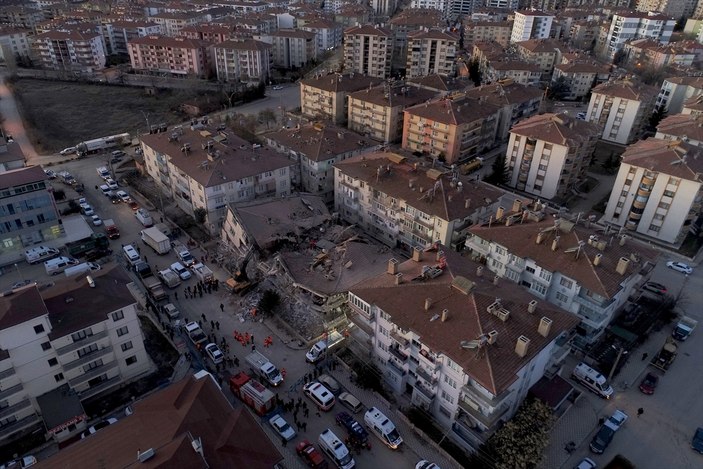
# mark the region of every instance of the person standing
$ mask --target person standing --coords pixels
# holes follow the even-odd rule
[[[644,409],[641,407],[639,408],[638,408],[637,412],[637,416],[638,418],[644,413]]]
[[[221,311],[224,312],[224,304],[221,303],[220,306]]]

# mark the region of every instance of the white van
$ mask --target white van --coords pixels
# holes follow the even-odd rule
[[[382,413],[376,407],[372,407],[365,413],[364,418],[365,422],[368,428],[391,449],[397,449],[403,441],[398,432],[394,424]]]
[[[74,276],[82,274],[89,273],[92,271],[96,271],[101,269],[101,266],[95,263],[91,262],[85,262],[65,269],[64,274],[68,277]]]
[[[135,248],[131,245],[125,245],[123,248],[123,252],[126,259],[132,267],[142,260],[141,259],[138,253]]]
[[[574,369],[571,376],[593,392],[603,398],[608,399],[612,396],[614,392],[613,389],[602,374],[581,361]]]
[[[142,225],[148,228],[149,227],[153,226],[153,222],[152,218],[147,210],[139,208],[135,213],[135,217],[139,220]]]
[[[319,435],[318,442],[322,451],[327,454],[338,468],[343,469],[350,469],[355,467],[355,462],[348,449],[344,443],[329,429],[326,429]]]
[[[47,274],[51,275],[55,275],[59,274],[63,272],[68,268],[76,265],[80,263],[75,259],[70,258],[61,256],[44,262],[45,269]]]
[[[327,345],[326,341],[322,340],[314,344],[310,350],[310,351],[306,353],[306,360],[311,363],[315,363],[324,357],[324,353],[327,349]]]
[[[103,179],[110,177],[110,173],[108,169],[107,168],[103,166],[104,167],[100,167],[96,168],[96,170],[99,176]]]
[[[303,393],[312,400],[321,411],[328,411],[334,406],[335,400],[333,393],[320,383],[316,381],[306,384],[303,388]]]
[[[25,256],[26,260],[29,264],[33,264],[50,259],[59,255],[59,249],[51,248],[43,246],[39,246],[37,247],[31,248],[25,251]]]

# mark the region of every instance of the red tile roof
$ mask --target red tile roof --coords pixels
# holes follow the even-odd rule
[[[654,87],[626,80],[617,80],[600,84],[593,89],[591,93],[597,93],[609,96],[618,97],[625,99],[646,102],[650,101],[657,96],[659,89]]]
[[[48,179],[41,166],[32,166],[23,168],[0,172],[0,189],[10,188],[8,187],[18,186],[34,182],[45,181]]]
[[[461,125],[474,122],[478,120],[487,118],[496,114],[499,109],[495,106],[488,104],[477,106],[475,101],[466,99],[460,100],[442,99],[433,102],[421,104],[407,108],[404,113],[417,116],[434,121],[450,125]]]
[[[311,124],[297,129],[285,129],[265,134],[265,138],[269,139],[287,148],[303,154],[310,160],[317,162],[333,159],[339,155],[352,152],[370,149],[374,147],[378,148],[378,143],[350,130],[332,125],[326,125],[320,129]]]
[[[644,139],[628,146],[622,156],[622,160],[624,163],[681,178],[703,182],[703,149],[679,140],[666,140],[654,138]]]
[[[527,118],[517,123],[511,128],[510,132],[530,138],[541,140],[563,146],[575,146],[583,144],[592,139],[600,133],[598,125],[588,122],[571,118],[565,115],[559,114],[542,114]]]
[[[382,36],[391,37],[393,32],[383,27],[377,27],[370,25],[362,25],[360,26],[355,26],[348,28],[344,31],[344,36],[351,35],[363,35]]]

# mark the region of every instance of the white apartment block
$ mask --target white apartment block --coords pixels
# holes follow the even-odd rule
[[[31,39],[38,65],[43,68],[55,70],[68,70],[91,71],[100,70],[105,67],[106,60],[102,37],[99,33],[76,32],[72,31],[53,30],[48,32],[36,35]]]
[[[337,47],[342,44],[342,26],[333,21],[322,19],[315,20],[306,22],[304,26],[301,26],[300,29],[316,34],[317,49],[317,53],[320,54]]]
[[[606,209],[603,221],[626,229],[646,238],[675,246],[680,245],[701,212],[701,203],[703,199],[703,149],[683,141],[654,138],[649,138],[630,145],[622,156],[620,167]]]
[[[506,157],[506,168],[509,173],[508,185],[522,191],[547,199],[559,198],[564,199],[571,195],[571,190],[584,180],[586,171],[597,142],[599,130],[596,125],[562,115],[554,114],[541,114],[521,121],[511,128]]]
[[[188,26],[192,26],[203,21],[206,21],[207,17],[196,13],[163,12],[156,15],[149,17],[149,20],[159,25],[161,29],[160,33],[166,36],[173,37],[179,36],[182,29]]]
[[[90,273],[95,287],[90,286],[84,275],[56,281],[56,285],[40,292],[35,283],[0,297],[0,386],[3,405],[0,441],[6,443],[39,427],[60,442],[78,434],[87,426],[87,418],[79,402],[101,395],[151,371],[153,366],[146,352],[135,300],[129,286],[131,280],[121,266],[106,264],[101,270]],[[65,393],[81,410],[67,417],[71,419],[64,425],[53,426],[49,421],[49,409],[45,409],[42,397],[63,386],[67,387]]]
[[[703,148],[703,114],[690,112],[668,116],[661,120],[657,127],[655,138],[675,141],[680,140],[686,143]]]
[[[446,15],[449,19],[454,20],[460,17],[465,18],[470,17],[474,11],[484,6],[484,0],[449,0],[447,8]]]
[[[260,41],[251,39],[242,41],[227,41],[213,46],[216,76],[219,82],[240,82],[256,84],[261,83],[266,83],[273,67],[273,63],[271,51],[271,45]]]
[[[443,13],[447,10],[448,0],[411,0],[411,8],[416,9],[421,9],[419,8],[428,9],[432,9],[440,11]]]
[[[690,98],[703,94],[703,77],[691,76],[686,76],[682,77],[671,77],[664,80],[658,95],[656,103],[656,108],[666,111],[670,115],[676,114],[682,112],[684,106],[684,102]]]
[[[554,17],[555,16],[538,11],[526,10],[518,11],[516,10],[510,42],[515,43],[525,41],[531,39],[544,39],[549,37]]]
[[[595,343],[613,319],[616,311],[623,306],[648,274],[656,261],[657,254],[655,250],[621,236],[617,238],[615,229],[611,234],[602,235],[602,226],[586,228],[564,219],[554,218],[546,212],[544,206],[538,202],[532,206],[511,211],[499,209],[493,222],[471,227],[466,244],[473,259],[481,261],[492,274],[523,287],[536,297],[574,314],[581,322],[571,343],[580,348]]]
[[[517,288],[505,289],[505,281],[483,274],[484,267],[460,257],[441,245],[423,250],[414,250],[413,259],[400,263],[395,259],[388,260],[387,271],[350,289],[348,302],[359,343],[366,344],[387,385],[397,394],[409,395],[412,404],[427,411],[446,432],[446,436],[468,449],[477,447],[488,439],[503,422],[510,419],[527,395],[530,388],[548,372],[553,372],[566,357],[568,348],[563,345],[568,334],[578,323],[577,319],[560,308],[537,301],[524,290]],[[416,278],[424,278],[423,282],[412,282]]]
[[[496,8],[512,10],[516,10],[519,8],[520,0],[485,0],[485,5],[487,9],[494,9]]]
[[[112,21],[102,25],[102,32],[106,46],[110,54],[128,54],[128,43],[137,38],[161,34],[161,26],[157,23],[142,21]]]
[[[626,81],[612,81],[596,86],[592,91],[590,102],[586,114],[586,121],[597,124],[602,130],[601,138],[606,141],[624,145],[633,142],[639,138],[648,122],[655,107],[656,89],[649,86],[625,80]]]
[[[227,204],[274,196],[281,197],[291,193],[291,178],[293,162],[269,149],[252,144],[228,131],[216,130],[197,123],[190,128],[176,127],[171,132],[143,135],[141,141],[146,171],[160,191],[175,201],[182,210],[193,217],[197,208],[205,210],[206,218],[203,228],[214,234],[219,232],[226,213]]]
[[[456,59],[458,38],[450,34],[436,30],[430,31],[418,31],[408,34],[408,52],[406,70],[406,77],[411,78],[435,74],[454,76],[455,70],[455,63]]]
[[[371,77],[386,78],[390,77],[393,46],[393,35],[391,31],[383,27],[377,27],[369,25],[348,28],[344,33],[344,51],[345,71],[366,75]]]
[[[272,43],[273,59],[274,65],[286,68],[298,67],[302,67],[317,57],[317,50],[316,33],[307,31],[292,29],[280,29],[269,36]]]
[[[677,20],[681,19],[683,17],[689,17],[693,15],[697,5],[697,0],[638,0],[636,3],[636,10],[642,12],[658,12],[662,14],[667,15]]]
[[[392,16],[395,12],[397,8],[397,0],[371,0],[370,4],[376,17],[388,17]]]
[[[676,20],[666,15],[655,13],[632,13],[615,14],[612,19],[604,45],[604,52],[608,57],[613,58],[616,53],[621,50],[626,42],[631,40],[648,38],[656,40],[663,44],[668,44],[676,24]]]
[[[0,28],[0,62],[7,64],[16,64],[17,60],[23,61],[31,60],[32,52],[30,37],[31,31],[23,29],[11,28]]]

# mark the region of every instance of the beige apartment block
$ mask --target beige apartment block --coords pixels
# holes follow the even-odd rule
[[[562,51],[567,47],[559,41],[552,39],[532,39],[516,43],[516,48],[518,57],[525,61],[539,66],[541,73],[541,79],[548,82],[551,79],[555,65],[561,62]]]
[[[441,28],[445,25],[441,11],[435,9],[425,8],[406,8],[391,18],[387,24],[393,35],[393,51],[392,56],[394,66],[401,67],[405,67],[408,50],[408,35],[413,32],[428,29],[434,29]]]
[[[609,67],[598,64],[594,62],[573,62],[554,66],[553,82],[563,78],[569,87],[569,92],[562,98],[570,100],[579,100],[585,98],[591,91],[598,81],[601,76],[609,77]]]
[[[494,41],[504,47],[509,45],[513,25],[513,21],[472,21],[467,23],[464,27],[465,31],[465,45],[469,46],[477,42]]]
[[[206,21],[206,15],[193,12],[186,13],[178,12],[165,12],[165,11],[149,17],[151,18],[149,19],[159,25],[161,29],[160,33],[166,36],[173,37],[179,36],[182,29],[188,26],[191,26],[201,22]]]
[[[383,80],[378,78],[351,73],[347,75],[330,74],[301,80],[300,85],[301,101],[301,112],[305,117],[317,119],[329,119],[336,124],[342,124],[346,122],[348,111],[348,104],[347,99],[350,93],[381,84]]]
[[[180,76],[192,76],[202,78],[208,78],[211,74],[211,61],[208,48],[210,44],[202,41],[180,37],[156,36],[147,36],[134,39],[128,46],[132,69],[137,70],[164,73]]]
[[[308,31],[293,29],[280,29],[270,35],[273,48],[273,59],[274,65],[285,68],[302,67],[317,58],[317,37],[316,33]]]
[[[408,49],[406,69],[406,77],[410,78],[435,74],[446,75],[453,75],[455,71],[455,62],[457,58],[457,47],[458,39],[453,35],[437,30],[426,30],[413,32],[408,35]]]
[[[383,27],[369,25],[350,27],[344,33],[344,51],[345,71],[357,73],[371,77],[386,78],[390,76],[393,47],[393,35],[391,31]]]

